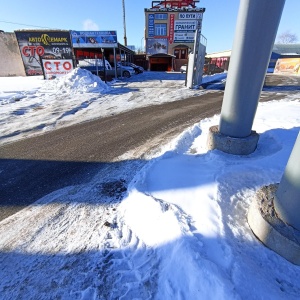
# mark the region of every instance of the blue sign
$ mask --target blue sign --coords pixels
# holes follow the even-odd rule
[[[149,14],[148,17],[148,37],[154,37],[155,33],[154,28],[154,14]]]
[[[116,47],[118,46],[117,37],[117,32],[115,31],[71,31],[72,43],[74,48],[95,48]]]

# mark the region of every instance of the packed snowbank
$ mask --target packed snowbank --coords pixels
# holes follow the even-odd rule
[[[84,94],[82,93],[105,93],[110,91],[110,87],[102,81],[99,77],[84,69],[76,68],[72,72],[65,76],[61,78],[57,78],[53,80],[49,80],[44,83],[43,89],[53,92],[77,94],[76,93]]]

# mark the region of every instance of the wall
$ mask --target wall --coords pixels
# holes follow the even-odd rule
[[[13,76],[25,76],[25,72],[18,44],[14,33],[0,33],[0,54],[1,52],[0,59],[0,77]]]

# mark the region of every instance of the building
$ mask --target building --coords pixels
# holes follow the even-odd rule
[[[228,70],[230,58],[231,56],[231,50],[227,50],[227,51],[218,52],[207,54],[205,59],[207,64],[217,65],[219,67],[225,70]]]
[[[11,76],[25,76],[24,66],[22,62],[21,55],[16,38],[14,33],[6,33],[2,31],[0,33],[0,54],[1,52],[0,59],[0,77]]]
[[[281,65],[280,73],[288,73],[288,70],[292,74],[295,71],[300,62],[300,44],[274,44],[271,55],[268,68],[268,73],[279,72],[279,65]],[[216,65],[224,70],[228,70],[230,61],[231,53],[231,49],[226,51],[216,52],[207,54],[205,59],[207,64],[211,64]],[[299,67],[297,71],[299,75]]]
[[[100,59],[104,57],[114,66],[118,61],[122,60],[133,61],[134,51],[128,47],[122,45],[117,41],[117,31],[84,31],[56,30],[25,29],[17,30],[12,33],[0,32],[0,76],[26,76],[45,75],[42,68],[43,60],[58,60],[56,66],[58,74],[66,71],[60,69],[58,63],[62,60],[70,60],[68,67],[72,64],[76,68],[77,61],[81,59]]]
[[[189,52],[193,50],[195,39],[195,33],[197,29],[201,31],[204,8],[195,7],[198,1],[187,0],[183,1],[167,1],[152,1],[152,8],[145,8],[145,48],[149,63],[149,70],[154,71],[178,71],[183,64],[187,64]]]

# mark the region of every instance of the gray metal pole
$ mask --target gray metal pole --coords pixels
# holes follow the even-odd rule
[[[295,144],[289,159],[283,176],[277,190],[274,201],[274,205],[276,212],[281,220],[295,228],[300,231],[300,133],[299,133]]]
[[[219,129],[221,134],[232,137],[243,138],[250,135],[259,99],[268,65],[285,1],[286,0],[241,0],[238,16],[235,36],[227,79],[220,120]]]

